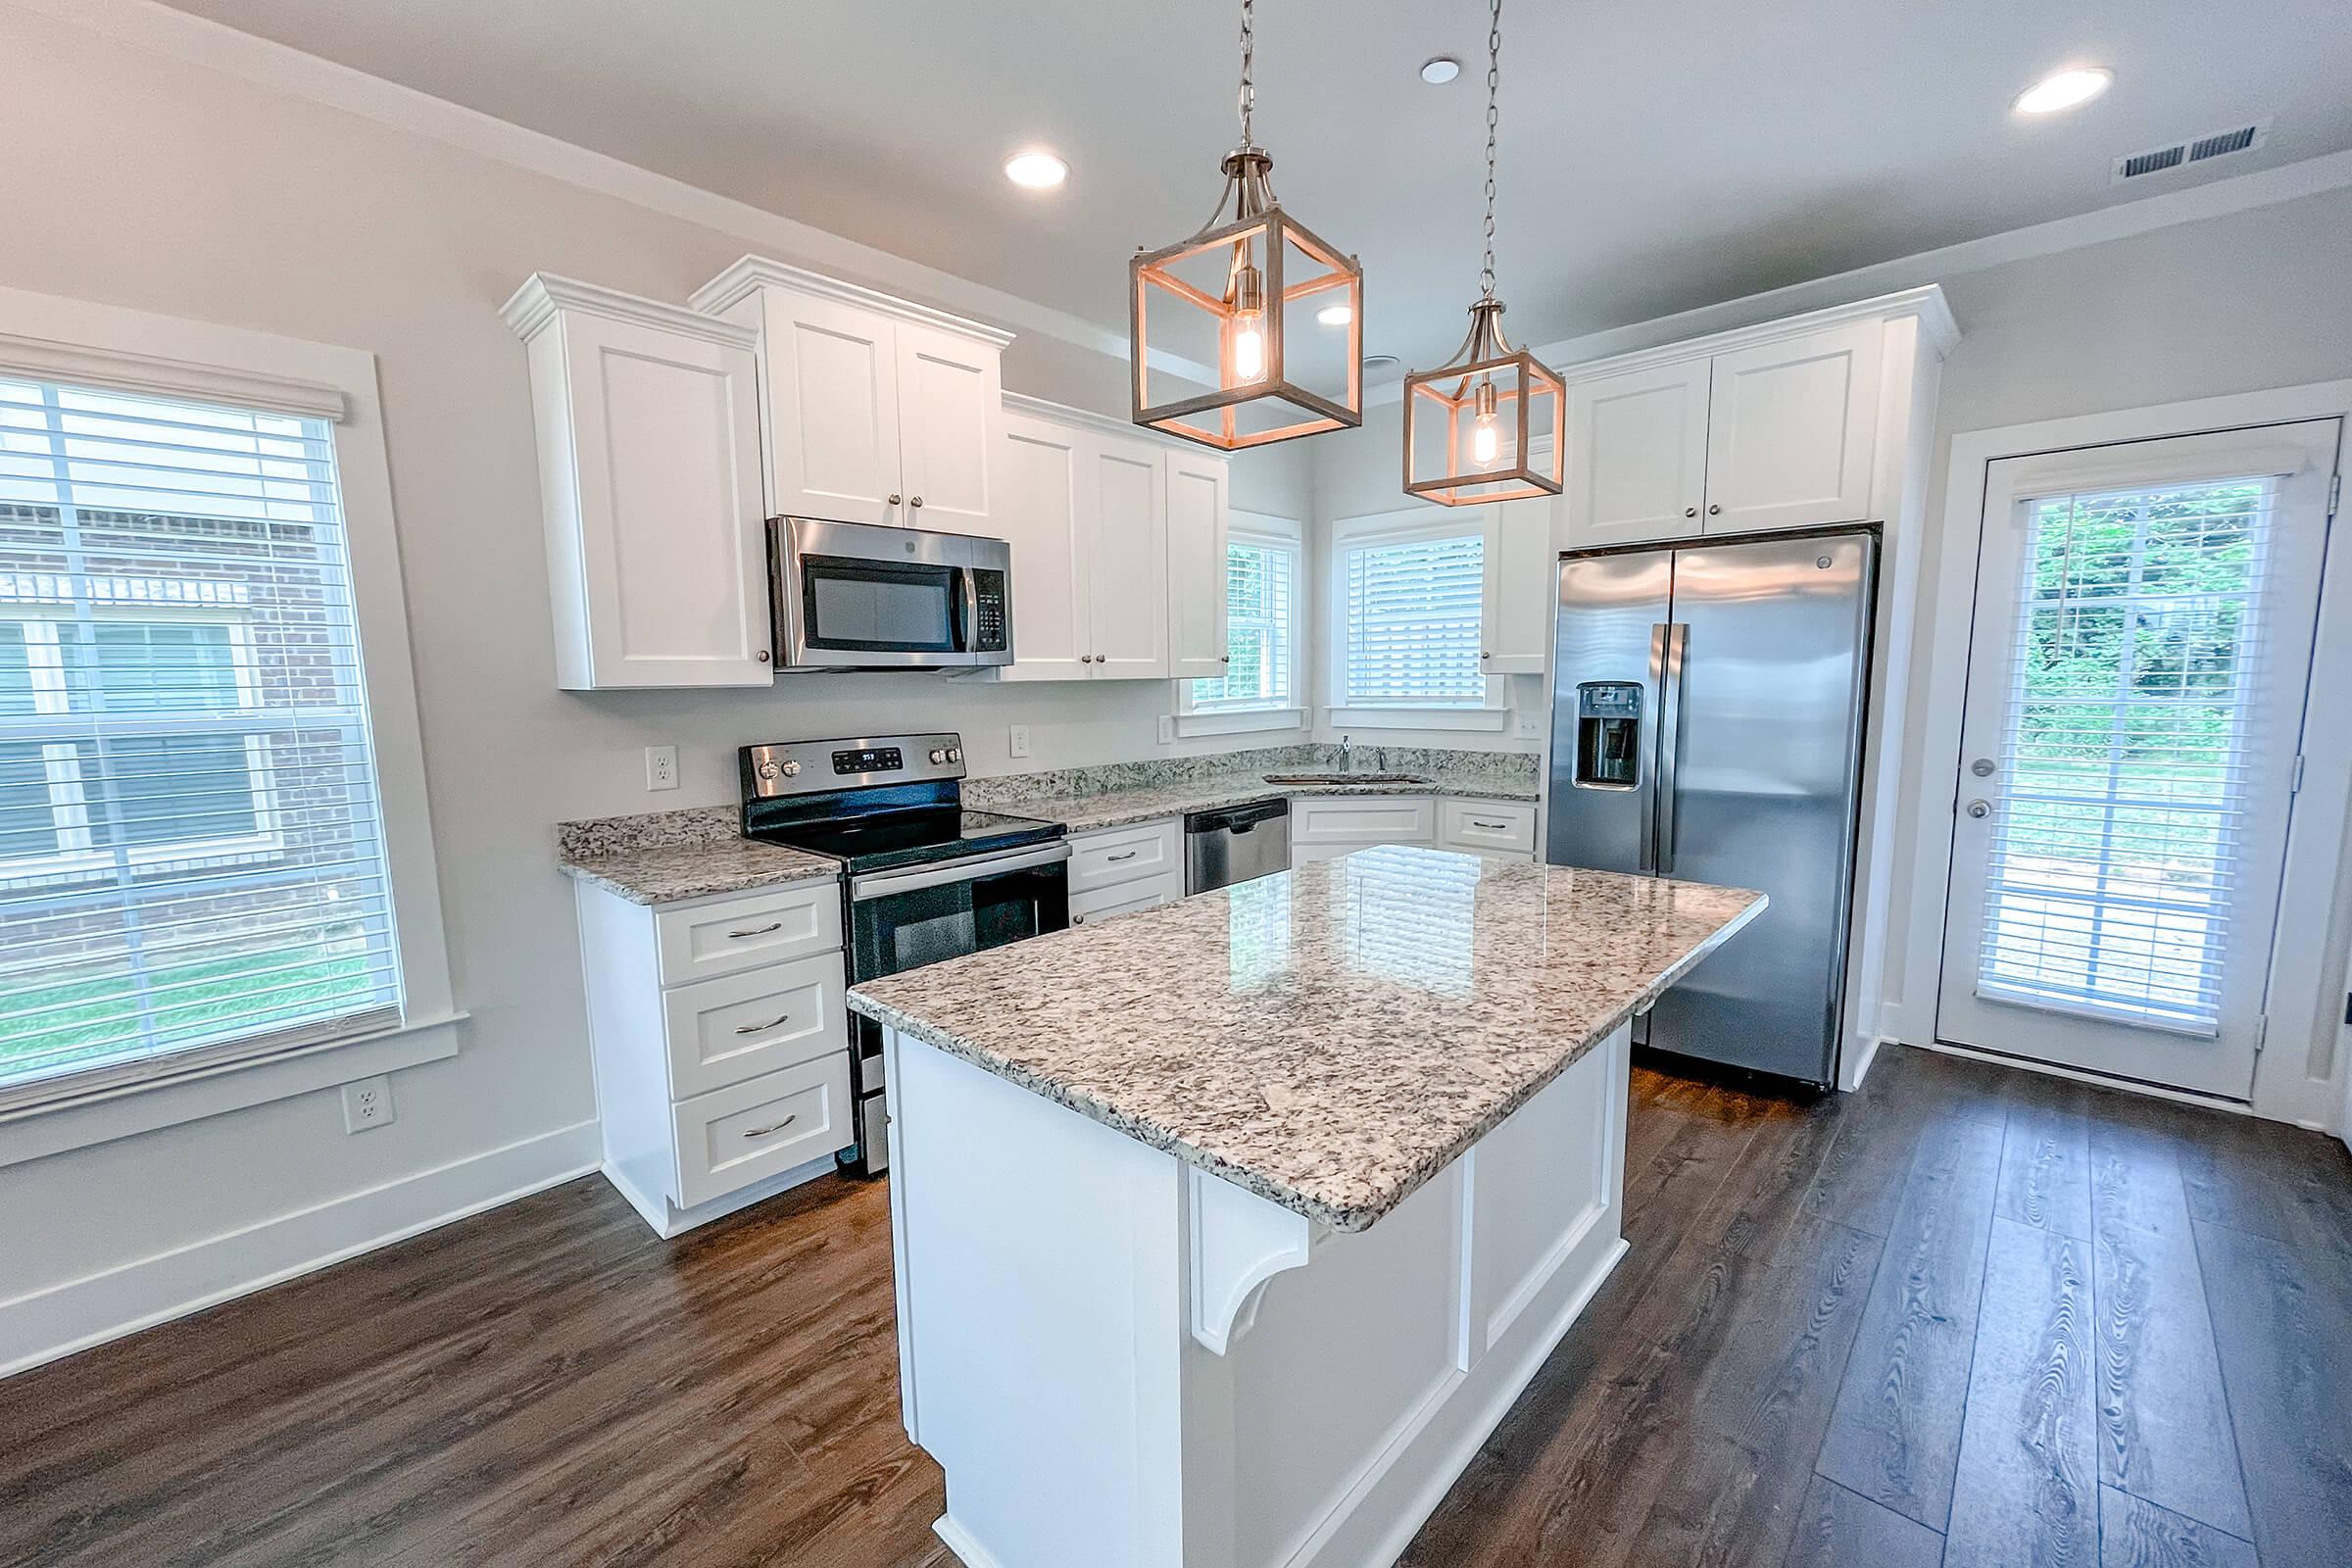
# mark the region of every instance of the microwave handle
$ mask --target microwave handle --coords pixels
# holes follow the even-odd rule
[[[958,620],[954,639],[957,652],[976,652],[977,628],[979,622],[977,575],[971,566],[954,567],[959,586],[957,598]]]

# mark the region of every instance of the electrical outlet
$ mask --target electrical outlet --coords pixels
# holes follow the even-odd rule
[[[678,787],[678,771],[676,746],[664,745],[645,748],[646,786],[649,791],[672,790]]]
[[[355,1133],[389,1124],[396,1118],[388,1075],[379,1075],[344,1085],[342,1091],[343,1109],[347,1133]]]
[[[1022,723],[1008,726],[1008,756],[1013,759],[1027,759],[1031,754],[1030,727]]]
[[[1174,716],[1163,714],[1157,718],[1157,739],[1160,744],[1171,744],[1175,738]]]

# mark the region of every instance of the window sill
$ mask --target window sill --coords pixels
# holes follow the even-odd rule
[[[304,1094],[455,1055],[459,1049],[459,1025],[468,1015],[460,1011],[357,1037],[314,1043],[269,1056],[213,1063],[182,1074],[112,1086],[83,1098],[52,1100],[0,1112],[0,1168]]]
[[[1298,708],[1245,710],[1213,710],[1180,712],[1174,716],[1175,731],[1180,736],[1224,735],[1304,729],[1307,722],[1307,710]]]
[[[1390,729],[1439,731],[1488,731],[1499,733],[1507,727],[1511,711],[1506,708],[1334,708],[1326,709],[1327,720],[1332,727],[1346,729]]]

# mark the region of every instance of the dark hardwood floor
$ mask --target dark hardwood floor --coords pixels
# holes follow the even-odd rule
[[[1860,1095],[1799,1102],[1637,1068],[1627,1189],[1629,1254],[1406,1554],[1415,1568],[1626,1564],[1990,1568],[2296,1568],[2352,1561],[2352,1157],[2319,1135],[1894,1048]],[[0,1383],[0,1565],[840,1565],[844,1568],[953,1568],[927,1528],[944,1504],[940,1474],[898,1425],[886,1189],[825,1180],[671,1243],[661,1243],[594,1177],[211,1311]]]

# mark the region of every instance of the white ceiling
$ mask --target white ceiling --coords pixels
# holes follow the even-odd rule
[[[1514,337],[1538,343],[1623,324],[2352,145],[2352,34],[2341,0],[1984,0],[1939,4],[1838,0],[1776,7],[1740,0],[1520,0],[1505,13],[1498,271]],[[1079,316],[1123,329],[1126,257],[1193,231],[1217,194],[1216,161],[1235,139],[1238,4],[1120,0],[171,0],[172,5]],[[1432,364],[1457,339],[1477,269],[1486,7],[1478,0],[1268,0],[1258,13],[1258,139],[1274,153],[1285,207],[1366,265],[1368,349]],[[2114,157],[2261,117],[2276,122],[2264,150],[2113,188]],[[2010,114],[2011,97],[2050,68],[2077,61],[2113,67],[2115,88],[2085,109],[2036,122]],[[1015,190],[999,173],[1004,156],[1031,142],[1054,146],[1074,166],[1068,185],[1044,196]],[[1454,84],[1424,86],[1417,67],[1436,52],[1463,59]]]

